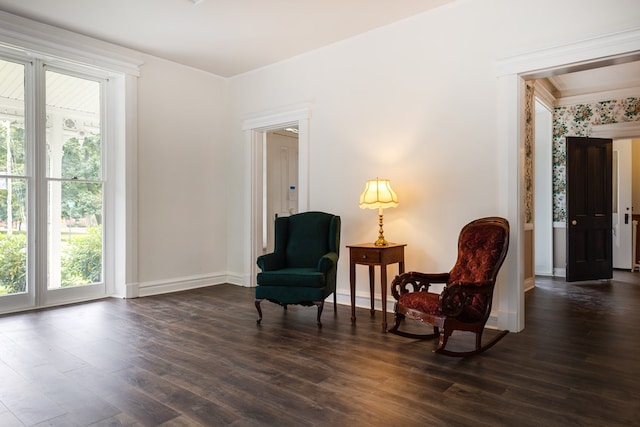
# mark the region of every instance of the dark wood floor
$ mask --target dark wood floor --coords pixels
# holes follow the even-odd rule
[[[0,317],[0,426],[262,426],[267,425],[290,426],[612,426],[640,425],[640,273],[617,273],[614,282],[572,284],[541,278],[526,298],[526,330],[508,335],[488,352],[465,360],[432,354],[435,345],[380,332],[380,313],[372,320],[367,310],[358,310],[357,325],[351,326],[348,306],[339,306],[335,317],[331,303],[326,306],[321,331],[315,326],[315,308],[293,306],[285,313],[278,305],[263,303],[264,321],[257,327],[252,289],[224,285],[187,292],[131,300],[111,299],[65,307]],[[469,337],[458,336],[459,345]]]

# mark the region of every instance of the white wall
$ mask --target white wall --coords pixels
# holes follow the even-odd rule
[[[343,222],[342,240],[344,244],[372,241],[376,235],[376,212],[359,210],[358,198],[366,180],[377,176],[389,178],[400,199],[399,208],[385,210],[385,235],[388,240],[407,243],[407,270],[447,271],[455,260],[457,235],[461,226],[473,218],[486,215],[507,215],[503,180],[507,157],[498,143],[498,88],[496,64],[499,60],[517,54],[630,28],[640,22],[640,10],[636,0],[618,0],[611,3],[575,0],[561,2],[542,0],[535,3],[520,0],[463,0],[453,4],[254,72],[230,80],[231,118],[230,183],[233,188],[249,189],[247,161],[249,154],[241,128],[242,117],[305,101],[312,104],[310,127],[310,208],[329,211],[341,215]],[[250,240],[246,212],[250,209],[249,194],[230,202],[229,226],[231,235],[242,236],[246,246]],[[348,253],[343,251],[339,265],[338,293],[348,295]],[[231,256],[228,268],[233,271],[243,271],[244,260]],[[364,273],[359,273],[359,291],[367,294]],[[231,253],[238,253],[238,241],[230,241]]]
[[[226,281],[228,259],[227,244],[227,206],[229,193],[227,189],[228,161],[228,138],[227,81],[219,77],[174,63],[145,55],[138,83],[139,127],[138,138],[138,224],[139,254],[138,279],[141,295]]]
[[[535,146],[534,150],[535,158],[535,184],[534,188],[535,192],[534,235],[535,267],[533,272],[537,275],[544,275],[549,276],[553,275],[553,218],[552,193],[553,189],[552,170],[553,163],[552,154],[552,137],[553,131],[552,112],[536,100],[535,129]]]

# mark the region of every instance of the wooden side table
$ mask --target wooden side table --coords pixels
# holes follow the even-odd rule
[[[387,266],[390,264],[399,263],[399,274],[404,273],[404,248],[406,244],[389,243],[387,246],[376,246],[372,243],[363,243],[365,244],[347,245],[350,252],[350,285],[351,307],[351,320],[353,324],[356,320],[355,313],[355,302],[356,268],[357,264],[369,266],[369,281],[371,304],[371,314],[373,317],[375,313],[374,304],[374,266],[378,265],[381,269],[381,288],[382,310],[382,328],[386,333],[387,327],[386,315],[387,299]]]

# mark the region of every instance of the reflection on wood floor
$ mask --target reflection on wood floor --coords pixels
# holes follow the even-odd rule
[[[537,278],[536,288],[526,294],[526,327],[523,332],[509,334],[487,353],[463,360],[431,353],[436,343],[412,340],[380,332],[380,312],[372,319],[366,309],[357,309],[357,324],[351,325],[349,306],[339,306],[335,317],[330,303],[324,309],[322,330],[315,326],[316,309],[291,305],[286,313],[278,305],[263,303],[263,324],[257,327],[252,289],[226,285],[132,300],[113,299],[0,317],[0,426],[198,426],[338,426],[393,426],[416,425],[453,426],[627,426],[640,424],[640,273],[617,272],[613,281],[572,284],[544,277]],[[461,333],[456,338],[461,346],[470,338]]]

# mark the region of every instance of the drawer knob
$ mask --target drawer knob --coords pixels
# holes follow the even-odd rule
[[[367,259],[367,255],[362,255],[363,260],[364,259]]]

